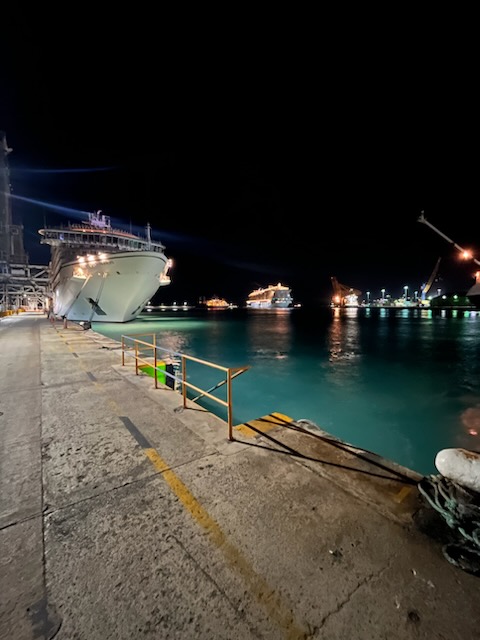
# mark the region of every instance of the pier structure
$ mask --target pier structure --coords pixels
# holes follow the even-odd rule
[[[3,552],[0,579],[0,637],[11,640],[134,639],[294,640],[479,638],[480,621],[480,580],[447,561],[442,552],[442,537],[450,535],[441,516],[421,500],[417,487],[422,476],[371,453],[344,443],[325,432],[307,433],[299,428],[300,421],[276,412],[234,427],[230,442],[226,422],[191,401],[184,408],[182,394],[163,385],[155,388],[150,377],[137,372],[133,358],[122,363],[122,344],[73,324],[52,323],[42,314],[28,312],[4,318],[0,325],[0,387],[3,391],[0,421],[0,544]]]
[[[7,144],[5,132],[0,131],[0,314],[5,315],[23,309],[34,310],[44,308],[49,288],[49,278],[48,267],[44,265],[30,265],[27,254],[24,249],[23,230],[23,225],[13,223],[11,200],[10,169],[9,171],[8,157],[12,150]]]

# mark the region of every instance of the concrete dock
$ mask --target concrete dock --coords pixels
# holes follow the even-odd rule
[[[187,640],[281,640],[285,639],[366,640],[480,640],[480,578],[449,563],[442,554],[442,519],[424,504],[416,486],[421,476],[376,456],[291,427],[288,417],[272,416],[234,429],[234,441],[229,441],[226,423],[192,403],[184,410],[181,394],[168,388],[155,389],[150,376],[136,376],[132,359],[122,366],[120,344],[72,324],[53,326],[44,315],[26,313],[0,319],[0,640]]]

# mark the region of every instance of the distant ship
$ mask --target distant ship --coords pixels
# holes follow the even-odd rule
[[[148,224],[146,238],[111,227],[110,218],[97,211],[88,215],[88,222],[48,227],[39,230],[42,244],[51,245],[50,282],[52,294],[53,314],[78,322],[109,322],[124,323],[135,319],[160,287],[170,283],[168,272],[171,262],[164,253],[165,247],[159,242],[152,242]]]
[[[279,283],[276,285],[270,285],[264,288],[260,288],[253,291],[249,294],[245,305],[250,308],[261,309],[284,308],[288,308],[293,306],[293,299],[291,295],[291,289]]]
[[[214,297],[205,300],[205,306],[209,309],[216,310],[232,308],[235,306],[226,301],[224,298],[220,298],[216,296],[212,296]]]

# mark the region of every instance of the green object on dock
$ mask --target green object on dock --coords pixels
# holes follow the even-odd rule
[[[166,371],[166,363],[163,361],[157,361],[157,381],[163,384],[166,384],[166,380],[167,376],[165,375],[164,371]],[[149,376],[153,378],[155,377],[155,367],[152,365],[142,365],[138,367],[142,372]]]

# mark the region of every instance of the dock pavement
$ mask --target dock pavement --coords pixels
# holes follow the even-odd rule
[[[311,639],[340,640],[480,640],[480,578],[449,563],[442,554],[439,515],[423,503],[417,487],[420,475],[352,446],[342,446],[328,434],[312,435],[292,427],[302,416],[282,416],[280,405],[271,416],[252,416],[252,422],[233,428],[234,440],[230,442],[226,423],[192,402],[184,409],[181,394],[165,386],[155,390],[151,377],[136,374],[132,360],[122,367],[120,344],[74,324],[53,326],[43,314],[25,313],[0,319],[0,640],[284,640]]]

